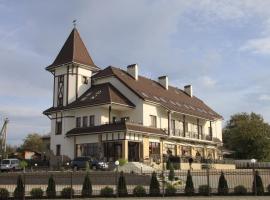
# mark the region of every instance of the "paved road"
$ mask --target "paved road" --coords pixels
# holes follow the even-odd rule
[[[163,200],[167,199],[172,200],[269,200],[270,198],[270,196],[258,197],[246,196],[242,197],[236,196],[218,197],[219,196],[203,197],[184,197],[181,196],[177,197],[163,197],[165,198],[159,197],[161,198],[155,197],[136,198],[131,197],[125,198],[96,198],[94,199],[103,200],[125,200],[129,199],[134,200],[148,200],[146,199],[155,200],[159,200],[157,199]],[[62,199],[58,199],[56,200],[60,200]],[[81,199],[84,200],[86,199]],[[77,200],[79,200],[78,198]]]

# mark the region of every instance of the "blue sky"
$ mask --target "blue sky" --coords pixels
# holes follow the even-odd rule
[[[8,132],[8,144],[20,144],[25,135],[34,132],[45,134],[50,131],[49,121],[41,112],[52,105],[52,75],[43,69],[51,64],[68,36],[72,28],[72,19],[78,19],[77,27],[95,63],[102,68],[111,65],[123,68],[128,64],[139,63],[139,73],[154,79],[162,75],[168,75],[170,84],[183,88],[187,84],[193,84],[194,94],[203,100],[224,117],[225,121],[233,114],[239,112],[255,112],[263,115],[266,121],[270,123],[270,67],[270,1],[260,0],[217,1],[207,0],[157,0],[153,1],[149,0],[116,0],[112,1],[98,0],[73,1],[61,0],[55,1],[51,0],[5,1],[0,0],[0,106],[0,118],[9,117],[10,121]]]

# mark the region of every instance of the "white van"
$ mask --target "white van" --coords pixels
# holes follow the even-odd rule
[[[1,162],[1,163],[0,167],[1,171],[12,171],[21,170],[21,168],[19,164],[21,162],[17,159],[3,159]]]

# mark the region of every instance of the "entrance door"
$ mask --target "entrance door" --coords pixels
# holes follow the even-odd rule
[[[138,162],[139,160],[139,143],[137,142],[128,142],[128,161],[131,162]]]

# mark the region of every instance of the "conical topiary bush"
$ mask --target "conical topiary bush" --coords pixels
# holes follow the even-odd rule
[[[256,187],[256,195],[264,195],[264,188],[263,183],[258,171],[256,171],[255,174],[254,181],[253,179],[253,184],[252,189],[254,195],[255,193],[255,185]],[[256,180],[256,185],[255,182],[255,178]]]
[[[170,169],[169,173],[168,178],[170,181],[174,181],[175,177],[175,173],[174,170],[173,165],[170,165]]]
[[[17,179],[17,185],[14,191],[14,198],[17,199],[23,199],[24,195],[24,186],[23,181],[21,175],[19,175]]]
[[[117,189],[118,195],[119,196],[121,197],[126,196],[128,195],[126,183],[123,171],[121,171],[120,174],[119,178],[118,183]]]
[[[91,197],[92,193],[92,186],[91,181],[89,175],[89,173],[87,173],[84,179],[82,190],[82,197]]]
[[[56,196],[56,188],[54,179],[52,175],[49,177],[48,184],[48,186],[46,190],[46,194],[48,198],[55,198]]]
[[[218,194],[221,195],[227,195],[229,190],[228,187],[227,181],[225,177],[223,172],[221,172],[221,174],[219,178],[218,189]]]
[[[160,185],[157,179],[156,173],[154,172],[153,171],[151,179],[149,192],[150,196],[159,196],[160,194]]]
[[[190,196],[194,194],[194,186],[192,178],[192,177],[189,169],[188,172],[186,182],[185,190],[185,194]]]

